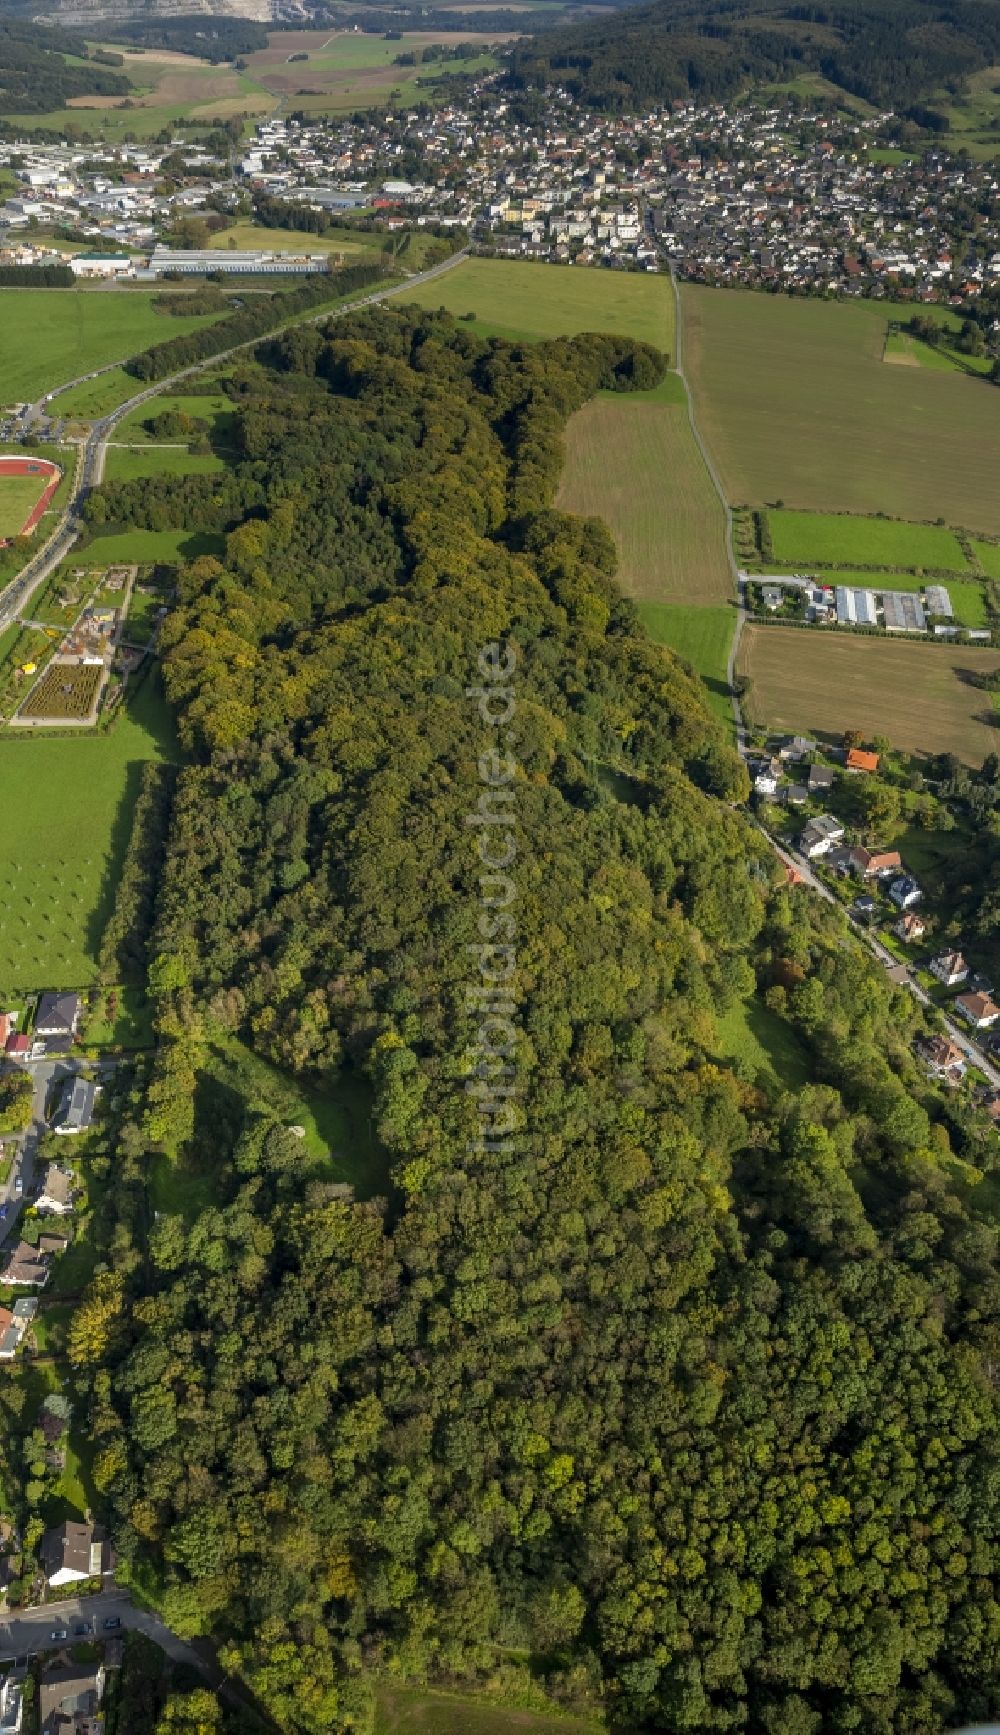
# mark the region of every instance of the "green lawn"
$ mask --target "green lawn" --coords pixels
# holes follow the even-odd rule
[[[10,539],[20,534],[21,530],[51,478],[47,472],[30,475],[11,474],[0,466],[0,539]]]
[[[57,394],[52,406],[54,412],[68,419],[91,420],[109,412],[130,399],[143,389],[142,383],[129,374],[121,367],[115,367],[93,380],[87,381]]]
[[[674,347],[674,299],[669,278],[653,275],[473,257],[442,277],[414,290],[412,300],[430,308],[443,307],[457,316],[475,313],[474,330],[519,341],[533,341],[590,331],[605,332],[644,340],[671,354]]]
[[[955,534],[944,527],[841,514],[828,514],[773,509],[767,514],[775,559],[781,563],[848,562],[877,566],[923,568],[942,568],[959,572],[967,569],[967,562]]]
[[[810,1075],[810,1062],[808,1052],[792,1027],[768,1008],[761,1000],[754,998],[747,1002],[740,1002],[723,1015],[716,1018],[720,1058],[742,1063],[754,1080],[768,1089],[781,1088],[794,1089],[805,1085]]]
[[[975,558],[982,569],[989,577],[1000,580],[1000,544],[973,541],[972,546]]]
[[[175,755],[173,725],[155,674],[145,681],[109,732],[7,738],[0,743],[0,982],[6,992],[15,987],[82,987],[94,981],[100,939],[109,916],[129,836],[131,817],[144,762]]]
[[[110,995],[102,992],[98,1006],[86,1020],[84,1027],[84,1040],[88,1048],[100,1048],[111,1047],[132,1050],[151,1048],[154,1040],[152,1026],[153,1008],[141,987],[127,985],[110,989]],[[113,1004],[109,1004],[109,996],[113,996]]]
[[[735,624],[735,611],[727,607],[704,607],[649,603],[637,604],[640,618],[650,636],[659,643],[666,645],[690,662],[706,685],[709,708],[730,728],[733,722],[730,694],[727,681],[727,662]]]
[[[183,447],[146,445],[133,448],[109,447],[105,460],[104,476],[107,481],[126,481],[158,475],[188,475],[217,473],[225,468],[225,461],[214,454],[192,454]]]
[[[118,564],[181,563],[206,553],[217,554],[224,550],[224,538],[211,532],[178,530],[157,531],[137,529],[98,537],[76,550],[67,563],[70,567],[84,564],[95,567]]]
[[[149,431],[145,424],[168,412],[178,412],[207,425],[205,430],[214,444],[230,448],[234,438],[236,407],[226,393],[214,391],[205,394],[164,392],[151,401],[137,407],[120,421],[115,431],[115,439],[134,446],[161,440],[166,437]]]
[[[428,1689],[383,1686],[378,1690],[375,1735],[599,1735],[607,1728],[603,1720],[554,1715],[536,1711],[495,1707],[474,1697],[433,1691]]]
[[[381,231],[353,231],[334,229],[324,235],[286,229],[274,229],[248,221],[239,221],[221,235],[215,244],[228,248],[231,243],[238,249],[267,249],[281,253],[343,253],[350,264],[378,258],[389,237]]]
[[[986,613],[984,589],[981,583],[971,580],[961,581],[949,580],[944,582],[952,604],[956,622],[970,628],[982,628],[988,624]]]
[[[3,333],[3,397],[5,402],[31,400],[82,373],[120,359],[125,359],[153,344],[212,323],[219,315],[172,318],[153,311],[153,292],[129,291],[20,289],[0,288],[0,329]]]

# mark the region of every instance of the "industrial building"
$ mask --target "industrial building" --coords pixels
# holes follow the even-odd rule
[[[884,625],[887,631],[926,632],[926,615],[919,596],[912,592],[896,592],[883,592]]]
[[[949,594],[946,588],[941,585],[934,584],[926,587],[925,595],[926,609],[929,614],[952,618],[953,610]]]
[[[299,275],[327,271],[330,257],[326,254],[315,255],[275,253],[263,250],[197,249],[173,249],[158,245],[150,256],[148,274],[158,277],[172,272],[187,275]]]
[[[836,592],[837,624],[846,625],[873,626],[877,625],[877,614],[874,592],[838,586]]]

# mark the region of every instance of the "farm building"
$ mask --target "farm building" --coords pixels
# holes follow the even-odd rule
[[[928,613],[952,618],[953,610],[948,590],[943,585],[927,585],[925,593],[926,608]]]
[[[849,625],[872,626],[877,624],[876,606],[874,593],[866,590],[852,589],[839,585],[836,589],[836,607],[838,625]]]
[[[887,631],[924,632],[926,628],[926,615],[919,597],[910,592],[891,591],[883,593],[884,623]]]

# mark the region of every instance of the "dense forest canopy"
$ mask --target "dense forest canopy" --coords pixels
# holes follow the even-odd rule
[[[613,110],[643,109],[658,103],[690,99],[723,99],[749,88],[814,71],[875,104],[905,109],[943,87],[957,88],[970,72],[1000,62],[1000,7],[990,0],[760,0],[750,11],[738,0],[656,0],[651,4],[546,33],[515,47],[510,77],[517,87],[558,82],[592,105]]]
[[[946,1104],[911,1055],[925,1013],[853,943],[841,913],[786,887],[764,840],[730,804],[746,794],[745,772],[684,667],[646,638],[614,582],[615,551],[604,525],[553,511],[565,418],[597,389],[649,386],[664,360],[641,346],[593,336],[523,348],[482,341],[441,313],[377,309],[271,339],[232,389],[241,454],[230,475],[105,485],[91,510],[103,519],[224,529],[226,555],[190,563],[163,637],[166,677],[188,757],[174,787],[151,950],[160,1043],[143,1107],[118,1137],[102,1268],[73,1319],[71,1354],[89,1388],[95,1471],[124,1562],[182,1633],[210,1632],[284,1730],[370,1729],[372,1676],[500,1679],[574,1703],[601,1700],[631,1727],[783,1735],[921,1735],[998,1711],[996,1549],[1000,1514],[998,1234],[970,1209],[968,1179],[996,1159],[996,1135]],[[364,1076],[393,1184],[371,1179],[353,1200],[248,1074],[219,1078],[219,1057],[237,1041],[307,1082]],[[725,1059],[719,1022],[749,1000],[770,1018],[811,1083],[784,1089]],[[177,1171],[176,1206],[149,1217],[144,1180],[151,1160]]]

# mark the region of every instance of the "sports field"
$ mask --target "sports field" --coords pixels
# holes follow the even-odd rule
[[[960,572],[969,568],[955,534],[942,527],[843,514],[824,514],[784,510],[769,512],[768,519],[775,559],[782,562],[870,563],[873,567],[936,568]]]
[[[20,534],[51,478],[49,474],[20,475],[11,473],[0,464],[0,540],[9,540]]]
[[[566,460],[556,505],[565,512],[600,515],[611,527],[619,552],[618,582],[636,600],[666,603],[725,604],[733,595],[733,582],[726,554],[724,513],[690,429],[685,406],[631,401],[626,394],[595,397],[570,419],[566,435]]]
[[[23,987],[80,987],[94,981],[99,940],[109,916],[127,842],[143,763],[175,755],[172,727],[165,702],[152,676],[140,689],[131,707],[106,735],[13,739],[0,741],[0,983],[6,991]]]
[[[781,499],[790,507],[815,511],[886,512],[911,521],[940,518],[953,525],[1000,534],[1000,392],[960,373],[884,365],[882,358],[887,326],[886,308],[865,300],[844,304],[684,284],[681,291],[685,328],[685,361],[701,429],[715,457],[729,500],[761,505]]]
[[[658,276],[527,262],[470,258],[444,276],[414,290],[413,302],[433,308],[443,307],[455,315],[476,314],[473,329],[519,342],[574,335],[585,330],[639,338],[672,355],[674,346],[674,300],[669,280]]]
[[[0,329],[3,345],[0,391],[3,402],[32,401],[59,384],[111,362],[123,360],[149,346],[213,322],[218,315],[172,317],[154,312],[153,293],[136,290],[69,290],[0,288]]]
[[[994,712],[991,696],[962,680],[963,672],[1000,669],[1000,651],[956,646],[939,646],[776,627],[749,627],[742,633],[737,668],[753,682],[743,706],[750,722],[778,730],[841,738],[846,729],[859,729],[867,739],[883,733],[898,749],[920,755],[951,751],[968,764],[980,765],[988,753],[1000,750],[1000,713]]]

